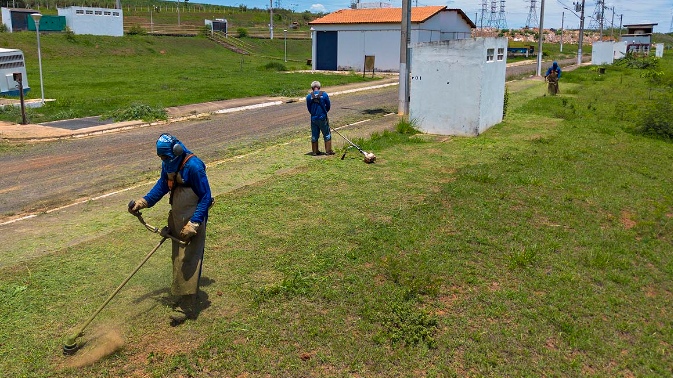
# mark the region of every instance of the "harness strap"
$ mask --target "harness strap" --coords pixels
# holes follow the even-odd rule
[[[181,185],[181,184],[175,182],[175,180],[168,179],[167,182],[170,191],[169,204],[172,204],[174,189]],[[176,173],[176,177],[179,172],[183,169],[188,160],[195,156],[194,154],[189,154],[184,157],[184,158],[179,167]]]

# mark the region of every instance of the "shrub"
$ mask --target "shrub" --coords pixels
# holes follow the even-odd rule
[[[237,29],[237,37],[240,38],[248,36],[248,31],[246,28],[240,27],[238,28]]]
[[[282,63],[280,62],[270,62],[265,65],[262,67],[268,70],[285,71],[287,71],[288,70],[286,66]]]
[[[64,30],[64,35],[66,40],[70,42],[76,42],[75,34],[71,28],[67,26],[66,26]]]
[[[200,35],[208,37],[211,36],[212,32],[211,26],[205,25],[201,27],[199,33]]]
[[[638,131],[642,134],[667,139],[673,139],[673,96],[669,94],[660,97],[650,102],[642,112],[641,118],[638,123],[639,123]]]
[[[126,34],[129,35],[145,35],[148,33],[147,32],[144,28],[139,25],[135,24],[137,25],[133,25]]]
[[[509,99],[510,95],[509,94],[508,88],[509,87],[505,86],[504,98],[503,111],[503,119],[506,117],[509,103]]]
[[[0,24],[0,33],[5,33],[9,31],[8,26],[4,24]]]
[[[167,114],[166,110],[160,107],[154,107],[143,104],[134,104],[127,108],[121,108],[103,115],[102,118],[107,119],[113,119],[118,122],[123,121],[138,120],[142,120],[146,122],[149,122],[157,120],[163,120],[167,119]]]

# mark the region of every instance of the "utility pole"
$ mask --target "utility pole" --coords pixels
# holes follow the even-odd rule
[[[620,25],[619,36],[621,41],[622,32],[622,28],[623,24],[622,25],[623,19],[623,14],[620,14]]]
[[[600,13],[601,11],[600,22],[600,34],[599,32],[600,37],[600,41],[604,40],[603,39],[604,24],[605,6],[605,0],[604,0],[602,1],[601,2],[601,8]]]
[[[584,29],[585,9],[585,1],[587,0],[582,0],[581,7],[580,28],[579,32],[578,51],[577,64],[580,65],[582,64],[582,60],[583,40]]]
[[[544,20],[544,16],[545,0],[541,0],[540,16],[539,31],[539,41],[538,45],[537,64],[537,70],[536,75],[541,76],[542,67],[543,45],[544,35],[543,30],[544,32],[544,26],[543,24]]]
[[[269,26],[270,30],[270,39],[273,40],[273,0],[270,0],[270,22]]]
[[[615,12],[615,8],[613,5],[612,9],[612,13],[611,30],[611,40],[614,40],[614,20]]]
[[[566,12],[562,12],[561,15],[561,48],[558,49],[560,50],[558,51],[563,52],[563,23],[565,22],[566,18]]]
[[[409,45],[411,26],[411,0],[402,0],[401,38],[400,49],[400,67],[399,74],[398,115],[403,116],[409,114],[409,92],[410,59],[408,45]]]

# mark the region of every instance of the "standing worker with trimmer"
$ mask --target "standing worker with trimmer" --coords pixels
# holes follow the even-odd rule
[[[557,62],[553,62],[553,65],[547,71],[545,77],[548,83],[548,91],[550,95],[554,96],[560,92],[559,87],[559,80],[561,77],[561,69],[558,65]]]
[[[174,311],[170,314],[171,325],[182,324],[188,318],[192,319],[196,318],[199,285],[205,244],[208,210],[212,203],[211,193],[203,162],[193,154],[176,138],[168,134],[162,134],[156,142],[157,154],[162,159],[162,168],[159,180],[146,196],[129,204],[129,212],[135,214],[142,209],[154,206],[165,194],[170,193],[171,209],[168,216],[168,226],[171,234],[189,242],[186,246],[173,241],[172,249],[173,277],[171,293],[174,297]]]
[[[311,115],[311,131],[312,155],[315,156],[323,154],[319,150],[319,136],[322,131],[325,146],[325,153],[328,155],[334,155],[331,144],[331,135],[329,125],[328,113],[330,109],[331,105],[329,98],[326,92],[320,90],[322,85],[317,81],[312,81],[311,86],[312,92],[307,96],[306,101],[308,110]]]

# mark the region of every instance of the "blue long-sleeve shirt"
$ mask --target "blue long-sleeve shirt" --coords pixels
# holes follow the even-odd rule
[[[193,215],[190,220],[196,223],[202,223],[207,220],[208,214],[208,209],[211,203],[212,199],[210,188],[205,171],[205,165],[198,157],[194,156],[185,163],[183,168],[179,172],[184,182],[184,185],[190,187],[199,199],[197,207]],[[154,206],[163,196],[169,192],[167,171],[163,168],[158,181],[150,191],[144,198],[148,203],[149,208]]]
[[[547,71],[545,77],[550,75],[552,71],[552,70],[556,69],[558,72],[558,79],[562,78],[561,77],[562,70],[561,70],[560,66],[551,66]]]
[[[311,115],[311,119],[325,119],[327,115],[323,108],[320,104],[313,102],[311,93],[306,97],[307,108]],[[326,92],[324,92],[319,101],[323,104],[326,111],[329,112],[331,105],[329,98]],[[316,94],[321,91],[315,91]]]

